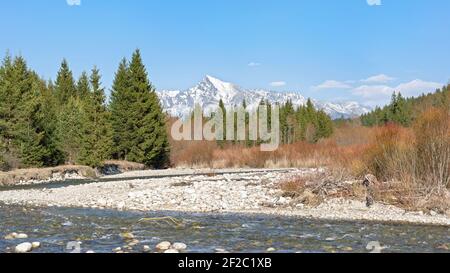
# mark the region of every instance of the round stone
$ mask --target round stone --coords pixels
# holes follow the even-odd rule
[[[174,243],[172,246],[172,248],[180,251],[182,250],[186,250],[187,249],[187,245],[183,243]]]
[[[28,243],[23,243],[16,246],[15,248],[15,252],[18,253],[26,253],[31,251],[32,249],[32,244],[27,242]]]
[[[15,238],[18,239],[27,239],[28,237],[28,235],[24,233],[20,233],[16,235]]]
[[[170,249],[171,245],[171,243],[167,241],[163,241],[165,242],[162,242],[157,245],[156,244],[156,249],[161,250],[166,250]]]
[[[41,244],[40,242],[33,242],[32,245],[32,249],[35,249],[40,248]]]

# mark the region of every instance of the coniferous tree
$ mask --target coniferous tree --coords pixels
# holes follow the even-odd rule
[[[28,69],[26,62],[22,57],[16,57],[13,62],[9,56],[5,60],[0,73],[0,97],[2,97],[0,105],[1,126],[2,128],[0,136],[4,152],[10,154],[10,157],[16,158],[16,164],[23,166],[48,166],[58,163],[57,150],[52,134],[54,133],[49,120],[51,114],[51,110],[45,96],[47,90],[46,83],[39,78],[36,73]]]
[[[86,72],[82,72],[82,73],[77,83],[76,88],[76,96],[82,100],[83,100],[89,96],[90,90],[89,76],[88,75]]]
[[[14,97],[12,93],[12,81],[13,67],[11,55],[7,54],[3,60],[2,64],[0,68],[0,141],[2,145],[3,149],[3,153],[2,154],[7,152],[11,147],[11,143],[13,138],[11,129],[13,123],[12,119],[12,115],[15,105]]]
[[[96,167],[100,166],[111,155],[112,139],[112,129],[108,110],[105,104],[105,97],[104,90],[101,86],[101,77],[98,69],[94,67],[90,79],[90,85],[92,89],[87,95],[85,99],[83,105],[85,121],[80,150],[80,154],[78,160],[80,164]]]
[[[58,120],[57,132],[57,136],[59,143],[59,148],[63,151],[65,158],[66,163],[72,164],[76,164],[80,157],[80,152],[82,144],[83,138],[84,126],[86,123],[85,119],[85,115],[83,107],[83,102],[79,98],[73,97],[69,97],[68,102],[61,107],[63,108],[59,111]]]
[[[147,72],[141,58],[140,51],[136,50],[133,55],[129,68],[130,91],[132,99],[131,112],[131,121],[135,129],[132,133],[133,137],[130,152],[128,156],[129,160],[142,163],[150,167],[159,168],[166,167],[169,163],[169,145],[165,122],[166,118],[162,110],[159,99],[152,84],[149,81]]]
[[[226,131],[227,110],[224,103],[222,99],[219,100],[219,106],[218,104],[219,109],[222,114],[222,118],[223,123],[222,130],[222,139],[219,139],[216,141],[219,146],[223,148],[226,142],[226,138],[227,130]]]
[[[68,62],[64,59],[61,64],[60,70],[59,70],[55,84],[55,92],[59,102],[62,105],[68,103],[69,98],[76,96],[76,89],[72,72],[69,67]]]
[[[127,160],[133,143],[133,131],[135,130],[133,118],[133,109],[130,107],[134,104],[135,100],[131,93],[129,72],[129,68],[126,59],[123,59],[120,64],[115,76],[111,93],[111,99],[109,107],[111,112],[111,121],[113,132],[113,140],[114,144],[112,153],[114,158]]]

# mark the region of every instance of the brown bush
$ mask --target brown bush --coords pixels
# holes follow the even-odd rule
[[[216,168],[249,167],[255,168],[328,167],[338,182],[344,175],[346,179],[361,178],[368,173],[374,174],[382,182],[374,191],[376,200],[408,208],[421,208],[428,209],[432,207],[441,210],[449,207],[449,201],[444,200],[450,185],[450,123],[449,114],[447,110],[430,108],[419,117],[412,128],[405,128],[392,124],[380,127],[370,128],[365,128],[354,122],[339,126],[332,137],[314,144],[306,142],[299,142],[281,146],[273,152],[263,152],[257,147],[246,147],[242,145],[227,145],[220,147],[214,142],[172,142],[172,161],[175,166],[202,166]],[[354,184],[350,187],[339,188],[335,194],[326,194],[335,197],[353,197],[360,198],[365,190],[358,184]],[[301,194],[304,186],[302,180],[284,181],[281,188],[288,194],[296,192]]]
[[[171,148],[171,164],[178,167],[184,166],[189,167],[210,167],[212,162],[214,158],[214,151],[218,148],[215,142],[201,141],[180,141],[182,142],[176,142],[175,146],[174,143]]]
[[[363,157],[364,171],[372,173],[385,182],[375,189],[375,199],[407,208],[418,208],[426,210],[432,209],[440,211],[444,211],[450,208],[449,201],[443,198],[448,192],[450,181],[450,121],[448,111],[442,109],[430,108],[421,114],[414,124],[412,130],[393,125],[378,128],[373,142],[366,150]]]
[[[450,120],[448,111],[441,109],[431,108],[424,112],[414,125],[414,131],[416,138],[416,149],[417,163],[416,174],[421,181],[426,185],[436,188],[440,191],[450,187]]]
[[[406,179],[405,174],[411,174],[415,172],[414,169],[415,165],[414,162],[415,158],[414,149],[414,136],[411,131],[394,124],[392,124],[379,128],[375,131],[373,141],[367,148],[363,156],[363,161],[365,165],[364,173],[372,173],[379,179],[386,181],[394,178],[404,180]]]

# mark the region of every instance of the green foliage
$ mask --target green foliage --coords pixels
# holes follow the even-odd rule
[[[22,57],[17,57],[13,60],[7,55],[0,70],[0,125],[1,129],[0,134],[0,141],[2,144],[3,153],[8,153],[18,160],[10,165],[19,164],[11,167],[32,166],[48,166],[59,163],[60,159],[60,153],[57,148],[49,120],[49,118],[52,114],[52,104],[46,101],[48,90],[46,83],[39,78],[36,73],[28,69],[26,62]],[[8,164],[3,158],[3,165]]]
[[[413,122],[417,119],[423,111],[431,107],[446,108],[450,108],[450,85],[447,85],[433,93],[422,95],[416,98],[409,98],[405,99],[400,93],[394,93],[390,104],[382,108],[378,107],[373,111],[367,114],[361,116],[361,121],[364,126],[373,126],[384,125],[388,123],[395,123],[407,127],[411,126]]]
[[[306,105],[294,109],[292,102],[290,101],[280,106],[280,118],[281,138],[284,145],[298,141],[306,141],[314,143],[321,139],[330,137],[333,133],[334,129],[333,123],[330,117],[324,112],[315,108],[314,105],[309,98]]]
[[[59,113],[57,131],[57,135],[60,147],[64,153],[66,163],[73,164],[78,162],[80,158],[80,153],[82,145],[83,137],[84,130],[86,122],[86,116],[83,107],[83,102],[79,99],[75,97],[70,97],[65,105],[63,105]]]
[[[68,102],[69,98],[76,96],[76,92],[77,93],[73,77],[72,72],[69,68],[68,62],[64,59],[61,64],[61,66],[57,76],[57,79],[55,83],[55,92],[59,103],[64,104]]]
[[[280,109],[280,115],[279,119],[280,127],[280,139],[282,144],[290,144],[299,141],[306,141],[315,143],[321,139],[331,137],[334,131],[334,124],[330,117],[325,112],[317,110],[311,100],[306,103],[306,105],[295,108],[292,101],[288,100],[286,103],[279,105]],[[268,128],[271,131],[272,113],[273,106],[267,101],[262,100],[259,105],[256,111],[259,113],[260,107],[265,106],[267,110]],[[249,140],[249,133],[247,130],[246,134],[247,140],[243,142],[232,141],[233,144],[244,144],[249,147],[262,144],[262,140],[252,141]],[[218,107],[224,112],[224,131],[226,128],[226,107],[221,99]],[[249,127],[249,118],[251,113],[246,110],[245,123],[246,131]],[[226,141],[217,140],[219,146],[224,147]],[[246,102],[243,100],[243,107],[246,109]],[[235,131],[237,131],[236,120],[236,114],[235,117]]]
[[[112,143],[112,129],[110,121],[110,114],[107,109],[105,103],[105,97],[104,90],[101,86],[101,77],[98,69],[94,68],[91,75],[90,82],[92,90],[86,94],[83,103],[85,123],[83,125],[83,133],[81,141],[80,154],[78,159],[78,163],[94,167],[98,167],[101,166],[102,162],[110,158]]]
[[[129,67],[124,60],[119,67],[114,83],[111,107],[115,142],[120,142],[125,144],[114,151],[115,155],[127,160],[142,163],[150,167],[159,168],[169,165],[169,145],[165,123],[165,116],[154,88],[149,81],[147,72],[142,60],[139,50],[135,50]],[[119,127],[124,125],[125,129]]]
[[[5,169],[26,166],[40,167],[57,165],[62,163],[83,164],[95,167],[100,166],[103,161],[112,158],[132,160],[157,168],[168,166],[169,146],[165,122],[165,116],[154,88],[150,82],[138,50],[134,53],[130,66],[125,59],[120,64],[112,89],[110,109],[106,104],[105,92],[101,85],[101,77],[98,69],[93,69],[90,76],[83,71],[76,84],[66,59],[62,62],[55,83],[46,82],[38,77],[36,73],[28,69],[25,60],[21,57],[12,58],[7,54],[0,67],[0,169]]]
[[[120,64],[115,76],[112,88],[110,105],[112,130],[113,130],[113,142],[112,153],[114,158],[119,159],[126,159],[132,145],[134,126],[132,117],[132,110],[130,107],[134,102],[134,98],[131,93],[129,75],[129,70],[127,61],[123,59]]]
[[[89,77],[87,73],[86,72],[82,72],[82,74],[79,79],[77,83],[76,90],[76,96],[81,99],[85,99],[89,96],[90,90],[90,86]]]

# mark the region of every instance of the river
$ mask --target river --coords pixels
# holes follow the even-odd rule
[[[0,252],[13,252],[14,246],[22,242],[41,242],[41,247],[33,252],[50,253],[61,253],[73,251],[80,241],[81,252],[92,251],[99,253],[110,253],[114,248],[127,246],[127,241],[120,235],[130,231],[140,243],[125,250],[131,252],[142,252],[143,246],[148,245],[152,248],[161,241],[182,242],[188,245],[187,252],[215,252],[220,249],[232,252],[264,252],[269,248],[274,248],[276,252],[369,252],[368,245],[384,252],[449,252],[450,240],[450,228],[446,227],[354,222],[337,222],[310,220],[294,217],[283,217],[260,215],[181,213],[171,212],[123,212],[108,210],[62,208],[48,208],[42,209],[0,205]],[[24,232],[30,237],[22,240],[5,240],[4,236],[12,232]],[[170,217],[172,218],[155,219],[155,218]]]

